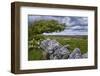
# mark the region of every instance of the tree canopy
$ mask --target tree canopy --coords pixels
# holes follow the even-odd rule
[[[41,34],[45,33],[58,32],[59,32],[65,29],[65,24],[62,24],[55,20],[38,20],[40,21],[35,21],[35,22],[28,26],[28,38],[29,42],[28,40],[29,48],[30,49],[35,48],[39,48],[39,45],[41,41],[45,39],[45,37]]]
[[[55,20],[38,20],[40,21],[36,21],[31,25],[29,25],[29,31],[28,29],[29,37],[32,37],[30,36],[35,35],[45,33],[55,32],[59,32],[65,29],[65,24],[62,24]]]

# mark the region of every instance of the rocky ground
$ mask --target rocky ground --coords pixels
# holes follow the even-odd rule
[[[72,52],[70,52],[69,47],[71,45],[67,45],[69,44],[62,46],[64,45],[62,45],[58,42],[56,40],[46,39],[47,40],[43,40],[40,45],[40,47],[44,50],[43,53],[43,57],[46,59],[51,59],[49,60],[56,59],[77,59],[88,58],[88,53],[82,54],[80,49],[76,47]]]

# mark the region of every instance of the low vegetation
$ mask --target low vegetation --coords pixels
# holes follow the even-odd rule
[[[46,38],[54,39],[58,41],[60,44],[65,45],[70,45],[69,50],[72,51],[75,49],[73,48],[80,48],[80,49],[82,53],[82,54],[87,52],[88,50],[88,43],[87,36],[83,36],[79,37],[75,36],[71,37],[72,36],[43,36]],[[34,49],[29,49],[28,54],[28,59],[31,60],[42,60],[43,59],[42,52],[43,50],[40,48],[36,48],[38,49],[32,48]]]

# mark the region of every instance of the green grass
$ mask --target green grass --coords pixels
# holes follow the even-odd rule
[[[88,41],[86,36],[76,37],[78,36],[73,37],[67,36],[44,36],[47,38],[53,39],[57,40],[60,44],[64,45],[68,45],[66,44],[70,45],[70,49],[69,47],[70,51],[72,51],[76,48],[80,48],[80,49],[82,53],[82,54],[87,52],[88,50]],[[28,60],[43,60],[42,51],[42,49],[32,49],[28,51]]]
[[[42,60],[42,50],[40,49],[30,49],[32,50],[28,50],[28,60]]]
[[[66,44],[70,45],[70,51],[72,51],[76,48],[80,48],[80,49],[82,53],[86,53],[88,49],[88,42],[87,37],[84,36],[80,37],[75,36],[77,37],[70,37],[64,36],[60,37],[56,36],[57,37],[53,36],[48,36],[48,38],[54,39],[58,41],[59,43],[63,45],[68,45]]]

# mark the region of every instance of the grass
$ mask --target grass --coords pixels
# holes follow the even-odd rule
[[[70,37],[64,36],[60,37],[56,36],[48,36],[49,38],[57,40],[60,44],[65,45],[67,44],[70,45],[70,51],[72,51],[76,48],[80,48],[80,49],[82,53],[86,53],[88,49],[87,50],[88,46],[88,44],[87,41],[88,43],[87,37],[84,36],[80,37],[75,36],[77,37],[73,36],[75,37],[72,37],[68,36]]]
[[[28,51],[28,60],[42,60],[42,50],[40,49],[32,49]]]
[[[47,38],[54,39],[58,41],[59,43],[63,45],[68,45],[66,44],[70,45],[70,49],[69,47],[70,51],[72,51],[76,48],[80,48],[80,49],[82,53],[82,54],[87,52],[88,50],[88,43],[87,36],[79,36],[81,37],[76,36],[70,37],[72,36],[44,36]],[[32,49],[28,51],[28,60],[43,60],[42,51],[42,49]]]

